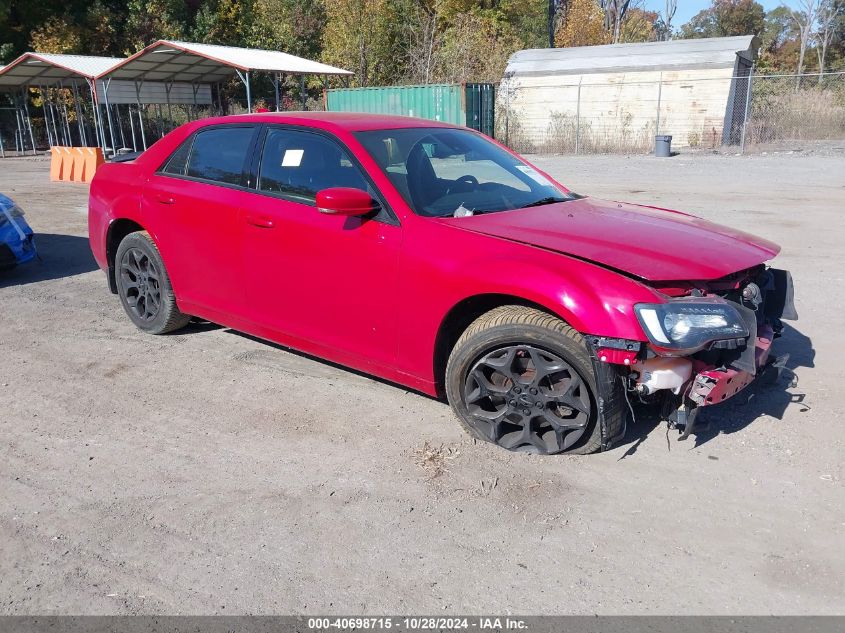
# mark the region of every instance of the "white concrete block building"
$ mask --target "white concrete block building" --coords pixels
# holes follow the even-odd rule
[[[498,137],[521,151],[591,151],[642,150],[652,146],[655,134],[671,134],[674,147],[711,147],[738,142],[746,107],[748,79],[758,47],[754,36],[731,37],[567,48],[521,50],[510,57],[498,96]]]

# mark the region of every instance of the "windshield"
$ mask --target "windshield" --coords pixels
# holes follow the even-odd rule
[[[441,217],[461,216],[502,211],[567,201],[580,197],[562,189],[531,167],[480,135],[465,130],[446,128],[407,128],[359,132],[355,135],[414,211],[419,215]]]

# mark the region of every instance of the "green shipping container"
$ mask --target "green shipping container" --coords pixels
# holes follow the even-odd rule
[[[419,117],[468,127],[493,137],[495,128],[494,112],[495,108],[495,88],[493,84],[468,83],[464,84],[439,84],[359,88],[351,89],[333,89],[325,91],[325,106],[328,111],[361,112]]]

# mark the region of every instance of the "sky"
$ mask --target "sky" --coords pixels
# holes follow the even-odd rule
[[[678,0],[678,4],[677,11],[673,20],[673,26],[679,26],[689,21],[689,19],[703,9],[711,5],[710,0]],[[767,11],[782,4],[789,6],[795,6],[796,2],[792,0],[757,0]],[[645,7],[651,10],[659,11],[663,11],[665,7],[665,0],[644,0]]]

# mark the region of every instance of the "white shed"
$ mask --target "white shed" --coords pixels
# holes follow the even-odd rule
[[[744,118],[749,73],[756,55],[757,43],[753,36],[730,37],[582,47],[522,50],[513,54],[509,60],[499,93],[499,137],[521,151],[605,151],[651,148],[655,134],[673,135],[673,145],[707,147],[737,142]]]

